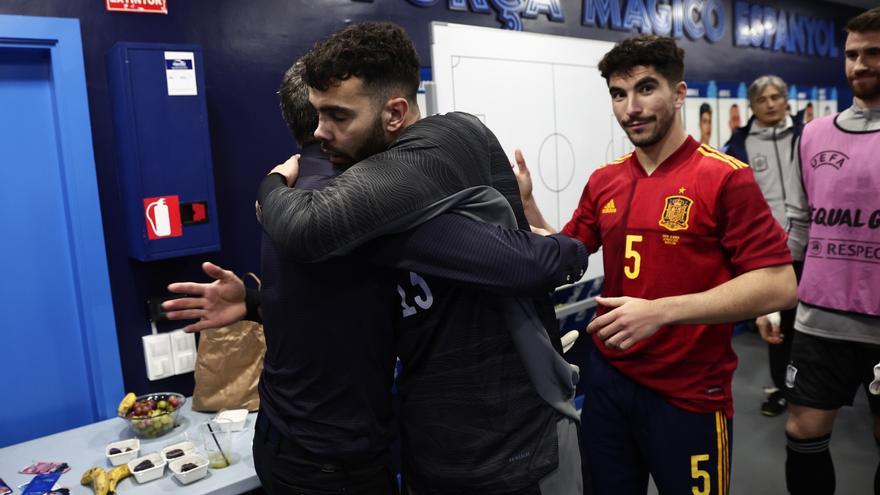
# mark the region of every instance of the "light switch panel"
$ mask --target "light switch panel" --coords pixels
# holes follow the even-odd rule
[[[171,340],[168,333],[161,333],[159,334],[143,336],[144,353],[148,379],[153,381],[174,375]]]
[[[194,371],[194,367],[197,353],[195,338],[194,334],[185,332],[181,329],[169,333],[171,341],[171,347],[173,367],[174,374],[180,374]]]

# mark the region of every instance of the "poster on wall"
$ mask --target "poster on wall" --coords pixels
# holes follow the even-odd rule
[[[168,14],[167,5],[167,0],[106,0],[106,10],[113,12],[145,13]]]
[[[750,109],[747,97],[747,87],[745,82],[733,83],[722,83],[718,82],[718,119],[719,123],[718,136],[720,145],[724,146],[736,129],[743,126],[747,123],[750,116]]]
[[[836,114],[838,111],[838,101],[837,103],[838,93],[836,87],[823,87],[819,89],[819,116],[827,116]]]
[[[797,86],[794,84],[788,84],[788,107],[785,111],[793,118],[797,112],[798,108],[797,96],[798,92]]]
[[[820,114],[818,110],[820,104],[819,100],[817,87],[800,87],[796,92],[797,97],[793,106],[792,112],[796,120],[803,124],[807,124]]]
[[[688,88],[684,108],[684,119],[683,124],[686,131],[702,144],[707,144],[716,148],[720,147],[718,132],[719,123],[718,116],[719,111],[718,107],[717,88],[715,81],[686,81]]]

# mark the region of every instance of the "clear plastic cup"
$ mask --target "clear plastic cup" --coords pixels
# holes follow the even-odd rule
[[[209,462],[209,468],[216,469],[224,468],[233,463],[233,455],[231,447],[231,442],[230,421],[222,418],[216,418],[198,425],[203,447]]]

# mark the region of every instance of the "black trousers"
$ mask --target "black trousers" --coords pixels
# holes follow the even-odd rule
[[[253,452],[255,468],[264,490],[271,495],[397,495],[397,483],[391,471],[388,456],[383,456],[375,462],[369,462],[362,465],[335,465],[317,461],[300,447],[283,437],[257,428],[253,443]]]
[[[794,325],[796,314],[796,308],[780,311],[781,317],[780,329],[784,335],[783,343],[775,344],[768,344],[769,366],[773,385],[778,389],[783,391],[786,390],[785,382],[786,370],[790,361],[792,345],[795,330]]]
[[[780,311],[781,316],[780,329],[785,336],[783,342],[779,344],[768,344],[768,352],[770,372],[773,383],[776,388],[783,391],[786,390],[785,379],[787,367],[790,361],[792,345],[795,330],[794,327],[796,316],[796,307],[791,309]],[[798,282],[800,279],[803,267],[803,262],[795,261],[793,265]]]

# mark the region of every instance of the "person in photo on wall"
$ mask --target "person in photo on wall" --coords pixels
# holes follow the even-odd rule
[[[672,38],[647,35],[621,40],[599,63],[599,69],[606,80],[615,117],[636,148],[591,174],[578,206],[562,232],[584,242],[591,252],[603,248],[605,282],[595,318],[587,328],[594,344],[586,365],[582,425],[585,462],[590,466],[594,494],[646,494],[650,475],[661,494],[729,493],[733,406],[732,377],[738,361],[731,345],[733,322],[790,307],[796,303],[796,283],[784,232],[773,216],[746,164],[694,140],[682,129],[680,109],[687,93],[684,75],[684,52]],[[517,167],[523,203],[530,225],[553,232],[533,199],[531,177],[524,161]]]
[[[721,150],[749,165],[774,218],[788,233],[788,246],[794,261],[793,265],[797,276],[801,273],[807,232],[805,224],[789,222],[786,215],[786,203],[802,204],[803,190],[798,179],[800,163],[797,147],[803,126],[786,112],[788,88],[784,80],[774,75],[765,75],[753,80],[748,89],[748,98],[753,115],[744,127],[737,129]],[[779,415],[786,410],[787,402],[785,395],[785,371],[789,360],[794,330],[795,309],[791,308],[757,318],[755,323],[761,336],[768,344],[769,367],[773,385],[760,408],[763,415],[771,417]]]
[[[836,485],[834,467],[829,446],[838,409],[851,404],[860,387],[867,391],[874,377],[873,369],[880,359],[880,199],[880,169],[877,158],[880,153],[880,6],[869,10],[849,20],[845,27],[847,34],[844,49],[846,79],[854,95],[853,105],[838,114],[815,119],[804,128],[799,147],[801,160],[799,171],[805,196],[800,204],[787,203],[790,222],[809,228],[803,270],[798,292],[799,302],[796,314],[790,362],[785,376],[788,397],[786,481],[790,495],[824,495],[834,493]],[[868,402],[873,418],[874,439],[880,447],[880,397],[868,393]],[[880,467],[879,463],[874,482],[874,494],[880,494]]]
[[[728,124],[731,135],[741,126],[741,119],[739,106],[736,102],[730,105],[729,114],[729,119]]]
[[[700,139],[700,143],[705,144],[710,144],[712,132],[712,107],[707,103],[701,103],[699,110],[699,119]]]

